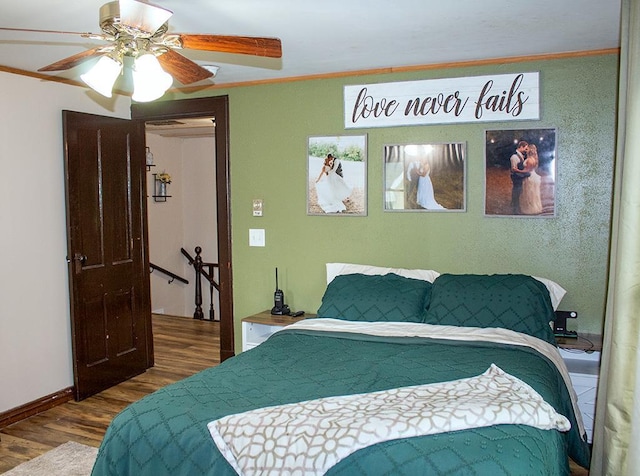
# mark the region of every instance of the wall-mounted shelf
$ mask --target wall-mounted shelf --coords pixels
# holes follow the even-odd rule
[[[154,174],[154,192],[152,196],[155,202],[166,202],[168,198],[172,196],[167,194],[167,187],[168,183],[164,182],[158,178],[158,174]]]
[[[152,198],[153,196],[155,202],[166,202],[167,200],[165,199],[170,198],[171,198],[171,195],[152,195]]]
[[[146,150],[145,155],[145,160],[147,171],[151,171],[151,167],[155,167],[155,164],[153,163],[154,159],[152,152],[151,153],[149,146],[144,149]]]

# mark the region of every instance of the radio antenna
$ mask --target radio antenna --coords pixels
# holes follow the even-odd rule
[[[275,270],[276,284],[276,290],[280,289],[278,287],[278,269],[276,266]]]

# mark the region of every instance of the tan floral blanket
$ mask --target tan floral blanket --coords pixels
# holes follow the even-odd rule
[[[209,423],[209,430],[220,451],[240,475],[260,474],[265,475],[322,475],[336,463],[358,450],[384,441],[501,424],[524,424],[547,430],[569,431],[570,424],[566,417],[558,414],[531,386],[493,365],[485,372],[475,377],[433,384],[405,387],[363,394],[323,398],[309,401],[259,409],[227,416]]]

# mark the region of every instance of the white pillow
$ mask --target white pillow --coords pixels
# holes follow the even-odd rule
[[[344,263],[326,263],[327,285],[338,275],[350,274],[383,275],[391,273],[396,274],[403,277],[423,280],[432,282],[441,274],[433,270],[411,269],[380,267],[368,265],[364,265]]]
[[[558,308],[560,302],[566,293],[566,290],[558,284],[553,281],[546,278],[542,278],[534,276],[531,276],[535,279],[543,283],[547,288],[550,295],[551,300],[554,311]]]

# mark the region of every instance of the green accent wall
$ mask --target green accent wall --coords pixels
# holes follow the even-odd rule
[[[416,72],[301,81],[231,88],[214,92],[229,95],[234,299],[236,353],[241,349],[240,318],[271,307],[275,282],[274,270],[278,266],[280,286],[291,309],[315,312],[320,304],[325,286],[325,262],[347,262],[397,267],[433,269],[443,273],[521,273],[553,279],[569,291],[559,309],[579,311],[579,320],[569,322],[569,329],[592,333],[601,333],[605,304],[616,116],[617,54],[587,57],[432,70]],[[343,119],[343,85],[540,71],[541,120],[474,124],[415,126],[345,130]],[[556,218],[484,217],[484,132],[488,129],[519,129],[524,128],[557,128]],[[384,144],[458,142],[467,142],[467,184],[465,213],[383,212],[383,148]],[[306,215],[307,156],[307,137],[366,133],[368,137],[368,215],[363,217]],[[250,228],[266,229],[266,247],[248,247]],[[252,199],[264,200],[264,217],[252,217]]]

